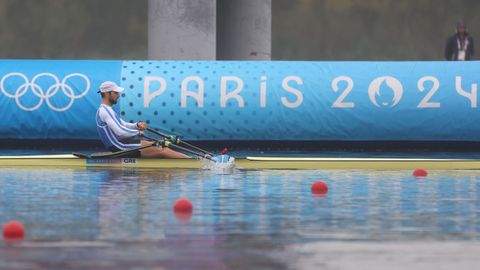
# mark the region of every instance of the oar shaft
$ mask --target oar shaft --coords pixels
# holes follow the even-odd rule
[[[205,150],[202,149],[184,141],[181,141],[181,143],[185,145],[198,151],[202,152],[211,156],[214,156],[214,154]]]
[[[207,154],[211,156],[214,156],[214,154],[208,151],[202,149],[184,141],[181,141],[180,143],[193,149],[200,152]],[[167,139],[170,139],[171,137],[171,135],[166,134],[159,131],[155,130],[151,128],[147,128],[147,130],[158,135],[163,137]]]
[[[165,145],[165,147],[181,150],[188,153],[204,158],[211,160],[213,160],[211,156],[207,155],[204,154],[206,153],[200,153],[184,147],[178,145],[172,144],[174,143],[165,144],[166,140],[165,142],[164,140],[162,145]],[[153,141],[162,143],[162,141],[155,138],[154,138],[144,135],[143,137],[145,138]]]
[[[169,147],[174,149],[178,149],[194,155],[214,161],[211,156],[205,153],[200,153],[187,148],[183,147],[179,145],[176,145],[172,143],[166,147]]]
[[[165,138],[170,138],[170,135],[166,134],[151,128],[147,128],[147,130],[151,132],[156,134]]]

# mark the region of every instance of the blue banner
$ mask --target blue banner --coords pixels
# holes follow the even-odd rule
[[[122,68],[121,83],[126,89],[120,111],[123,117],[131,121],[144,120],[151,126],[170,133],[180,134],[191,140],[403,140],[444,140],[467,141],[480,139],[480,132],[477,91],[479,62],[225,62],[125,61]]]
[[[26,60],[0,60],[0,105],[2,112],[2,127],[0,131],[0,138],[9,139],[98,139],[95,123],[95,116],[100,100],[97,90],[102,82],[108,80],[119,82],[120,77],[121,61],[78,61]]]
[[[101,99],[96,90],[103,81],[114,81],[126,88],[118,105],[113,106],[126,121],[145,121],[152,127],[169,133],[182,135],[189,140],[375,140],[475,141],[480,139],[477,87],[479,79],[480,62],[298,62],[196,61],[64,61],[39,60],[0,60],[0,104],[3,114],[0,139],[98,139],[95,124],[95,114]]]

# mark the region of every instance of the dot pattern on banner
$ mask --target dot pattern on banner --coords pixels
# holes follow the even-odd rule
[[[299,129],[286,123],[290,117],[301,117],[302,113],[285,107],[281,102],[281,98],[285,97],[290,100],[295,100],[295,96],[285,91],[282,87],[282,80],[286,77],[294,74],[289,69],[270,62],[211,62],[197,61],[193,62],[171,61],[125,61],[122,66],[121,84],[126,90],[119,102],[120,107],[119,111],[123,119],[130,122],[143,121],[147,123],[152,127],[167,133],[181,135],[190,140],[262,140],[281,139]],[[221,107],[221,76],[234,76],[240,78],[244,85],[240,95],[244,101],[244,107],[239,107],[239,102],[234,98],[228,99],[225,107]],[[203,107],[198,107],[197,99],[186,96],[186,106],[181,106],[182,95],[181,91],[183,79],[192,76],[200,77],[204,84]],[[156,92],[161,86],[158,79],[150,79],[150,89],[144,89],[146,77],[161,77],[166,83],[165,91],[151,100],[147,109],[144,105],[145,100]],[[260,107],[260,91],[262,81],[267,83],[266,98],[266,107]],[[190,81],[187,85],[187,90],[197,93],[199,86],[195,81]],[[237,86],[235,82],[229,81],[226,88],[228,92],[234,91]]]

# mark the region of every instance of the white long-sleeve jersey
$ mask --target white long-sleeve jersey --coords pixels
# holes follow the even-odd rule
[[[121,140],[127,138],[136,136],[139,132],[137,127],[137,123],[130,123],[126,122],[119,117],[111,107],[104,104],[101,104],[97,110],[96,119],[97,130],[101,140],[107,148],[114,146],[119,149],[124,150],[133,148],[140,147],[140,144],[126,144],[121,142]]]

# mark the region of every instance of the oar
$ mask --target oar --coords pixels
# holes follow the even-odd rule
[[[175,145],[178,146],[180,146],[178,144],[182,143],[182,144],[205,154],[207,154],[211,156],[214,156],[214,154],[212,153],[195,146],[188,143],[182,140],[175,136],[166,134],[159,131],[155,130],[151,128],[147,128],[147,130],[151,132],[167,139],[172,140]],[[178,139],[173,139],[176,137]]]
[[[163,141],[144,135],[142,136],[145,138],[151,140],[155,142],[154,144],[159,143],[161,143],[162,146],[174,149],[175,150],[180,150],[197,156],[208,159],[212,161],[216,161],[211,157],[214,157],[206,153],[200,153],[173,143],[172,142],[163,140]]]

